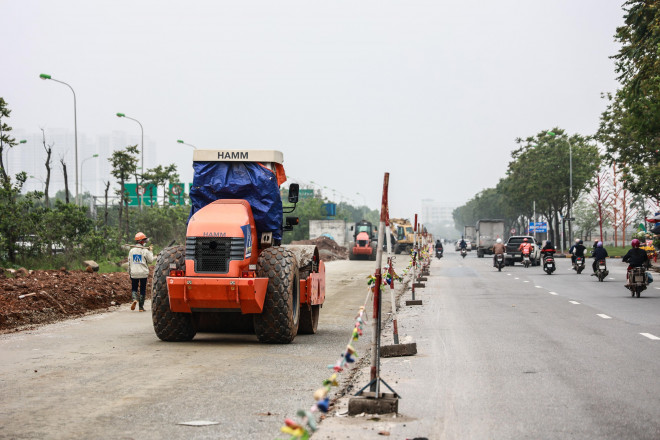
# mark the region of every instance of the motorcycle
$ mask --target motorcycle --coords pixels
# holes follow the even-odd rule
[[[523,258],[522,263],[525,268],[528,268],[531,264],[531,262],[529,253],[525,253],[524,255],[523,253]]]
[[[583,256],[577,256],[574,264],[573,269],[576,270],[577,274],[581,274],[585,267],[585,260]]]
[[[462,248],[460,252],[460,255],[464,258],[465,258],[467,254],[467,250],[466,248]]]
[[[599,281],[600,282],[601,282],[608,276],[609,272],[607,269],[606,265],[606,261],[604,259],[598,261],[596,275]]]
[[[501,271],[505,264],[504,261],[504,254],[496,254],[495,259],[496,266],[498,269],[498,271]]]
[[[442,258],[443,256],[443,249],[439,248],[436,248],[435,250],[435,254],[438,259]]]
[[[631,297],[635,297],[639,298],[641,292],[645,290],[648,283],[646,271],[645,267],[635,267],[627,270],[628,280],[628,284],[625,286],[631,291]]]
[[[544,254],[543,259],[543,270],[549,275],[551,275],[556,269],[554,258],[551,254]]]

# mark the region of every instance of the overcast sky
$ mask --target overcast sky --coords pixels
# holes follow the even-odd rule
[[[178,138],[202,148],[269,148],[283,151],[287,174],[305,182],[313,181],[361,202],[363,193],[372,209],[379,206],[384,171],[390,171],[390,210],[392,217],[410,217],[420,210],[420,199],[433,198],[448,206],[459,206],[481,190],[495,185],[505,172],[515,140],[555,126],[582,134],[594,134],[605,105],[599,94],[618,88],[611,56],[618,51],[612,35],[623,20],[622,1],[609,0],[343,1],[97,1],[59,1],[0,0],[0,94],[13,110],[9,124],[16,129],[39,132],[39,128],[73,128],[71,92],[65,87],[37,78],[42,72],[68,83],[77,91],[79,132],[91,137],[122,130],[139,143],[139,127],[114,115],[120,111],[141,121],[163,164],[176,163],[184,181],[191,181],[192,148],[175,143]],[[85,145],[80,144],[79,156],[85,157]]]

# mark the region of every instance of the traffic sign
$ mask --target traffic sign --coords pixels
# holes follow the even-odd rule
[[[302,199],[309,199],[314,197],[314,190],[312,189],[300,189],[299,192],[299,198]]]
[[[516,229],[514,228],[513,227],[510,231],[511,234],[515,234],[516,233]]]
[[[548,227],[548,226],[547,222],[530,222],[529,225],[529,232],[530,234],[537,233],[547,233]]]
[[[169,183],[169,205],[185,205],[184,183]]]
[[[142,205],[152,206],[157,203],[157,187],[153,184],[144,184],[140,185],[133,183],[126,183],[124,186],[124,192],[128,198],[129,201],[128,206],[140,206],[139,197],[142,196]]]

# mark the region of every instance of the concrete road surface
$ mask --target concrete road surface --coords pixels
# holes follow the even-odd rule
[[[497,272],[489,258],[478,259],[473,251],[464,260],[456,253],[446,251],[444,259],[434,260],[426,287],[416,292],[425,304],[421,306],[403,306],[399,314],[399,336],[416,342],[419,353],[413,357],[382,359],[382,376],[401,396],[398,416],[346,417],[347,399],[343,399],[335,416],[324,421],[314,439],[380,439],[385,438],[474,439],[660,439],[660,290],[653,285],[639,299],[631,298],[624,286],[624,265],[618,260],[608,260],[610,279],[600,283],[586,272],[578,275],[570,269],[570,259],[558,259],[559,270],[548,277],[539,266],[525,269],[519,265]],[[369,383],[368,371],[364,371],[356,380],[357,386]],[[386,329],[385,333],[389,344],[391,330]]]
[[[267,439],[277,437],[285,417],[295,416],[296,410],[309,408],[313,402],[313,393],[329,375],[327,367],[338,359],[350,337],[356,314],[367,293],[366,276],[374,271],[374,263],[366,261],[338,261],[327,264],[327,298],[320,315],[319,332],[315,335],[298,336],[290,345],[271,345],[258,343],[254,335],[198,334],[191,343],[168,343],[158,340],[153,331],[150,313],[132,312],[125,306],[114,312],[98,314],[25,332],[0,335],[0,439],[77,439],[108,438],[134,439],[197,438],[230,439],[244,438]],[[219,424],[205,427],[181,426],[178,422],[211,421]],[[356,343],[358,352],[365,353],[370,341],[367,336]]]

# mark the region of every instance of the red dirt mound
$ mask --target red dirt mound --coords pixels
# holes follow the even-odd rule
[[[330,238],[325,236],[322,236],[315,239],[309,240],[292,241],[291,244],[306,245],[316,245],[318,248],[321,260],[325,261],[344,260],[348,258],[348,249],[338,245],[335,241]]]
[[[120,305],[131,301],[131,288],[128,274],[124,272],[101,274],[82,271],[34,271],[28,274],[24,273],[11,278],[7,277],[5,272],[0,268],[0,333],[28,325],[44,324],[83,315],[88,312]],[[151,285],[149,279],[148,292]]]

